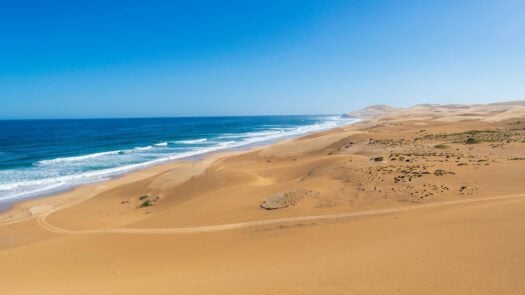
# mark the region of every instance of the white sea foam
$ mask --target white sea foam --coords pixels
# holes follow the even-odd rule
[[[133,150],[139,151],[150,150],[154,148],[153,146],[146,146],[144,147],[135,147]]]
[[[167,145],[170,143],[166,142],[162,142],[154,144],[154,146],[161,147],[169,146]]]
[[[217,145],[223,147],[232,145],[236,143],[240,143],[239,142],[233,141],[227,141],[225,142],[221,142],[217,143]]]
[[[64,162],[71,162],[82,161],[103,156],[113,155],[117,155],[123,151],[108,151],[106,152],[102,152],[89,154],[85,155],[68,157],[61,157],[49,160],[43,160],[36,163],[40,165],[49,164],[54,164]]]
[[[133,152],[137,152],[141,151],[150,150],[154,148],[154,146],[145,146],[143,147],[136,147],[132,149],[126,150],[117,150],[113,151],[101,152],[77,156],[54,158],[56,159],[44,160],[39,161],[35,164],[39,165],[47,165],[52,164],[63,163],[82,162],[87,160],[91,160],[104,157],[124,155]]]
[[[175,141],[175,143],[184,144],[197,144],[207,142],[207,138],[200,138],[202,139],[185,140]]]
[[[224,149],[226,146],[220,145],[209,147],[201,148],[190,151],[173,154],[166,157],[144,162],[100,170],[85,172],[71,175],[47,178],[35,180],[22,181],[0,184],[0,192],[7,191],[21,191],[18,193],[10,194],[1,198],[0,199],[3,200],[19,198],[42,193],[51,189],[73,183],[83,183],[104,180],[112,176],[124,173],[165,162],[185,158],[196,156],[202,154]]]
[[[223,135],[217,137],[217,139],[230,139],[239,138],[243,137],[243,133],[236,134],[230,133],[226,133],[222,134]]]

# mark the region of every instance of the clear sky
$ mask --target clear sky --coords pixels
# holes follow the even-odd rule
[[[377,103],[405,106],[421,103],[481,103],[525,98],[525,1],[464,1],[460,0],[412,1],[307,1],[266,0],[259,1],[52,1],[0,0],[0,118],[53,118],[230,115],[341,113]]]

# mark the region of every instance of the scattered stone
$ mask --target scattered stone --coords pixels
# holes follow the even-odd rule
[[[311,190],[300,189],[296,190],[290,191],[274,194],[261,203],[259,206],[267,210],[270,210],[284,208],[291,206],[294,206],[304,198],[307,197],[318,197],[319,193]]]

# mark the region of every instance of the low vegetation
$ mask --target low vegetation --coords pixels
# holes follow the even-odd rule
[[[415,141],[438,140],[443,142],[443,144],[448,143],[453,143],[474,144],[482,142],[497,143],[524,142],[525,140],[525,130],[515,128],[511,129],[505,129],[501,128],[499,129],[472,130],[456,133],[449,133],[429,134],[416,138]]]
[[[151,197],[149,196],[151,195],[143,195],[139,197],[140,202],[141,201],[144,201],[136,208],[143,208],[153,206],[160,198],[159,196]]]
[[[470,130],[460,133],[461,134],[466,134],[474,136],[475,135],[485,133],[495,133],[502,132],[499,130]]]
[[[381,156],[379,157],[374,157],[369,160],[371,160],[376,162],[380,162],[384,160],[385,159]]]
[[[153,204],[151,200],[147,200],[143,202],[139,207],[139,208],[150,207],[148,206],[153,206]]]
[[[473,137],[468,138],[465,142],[465,144],[477,144],[481,142],[480,140]]]

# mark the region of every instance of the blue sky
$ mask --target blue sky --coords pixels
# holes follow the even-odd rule
[[[239,115],[340,113],[378,103],[405,106],[421,103],[482,103],[525,98],[525,1],[513,1],[306,1],[56,1],[0,0],[0,118],[54,118]]]

